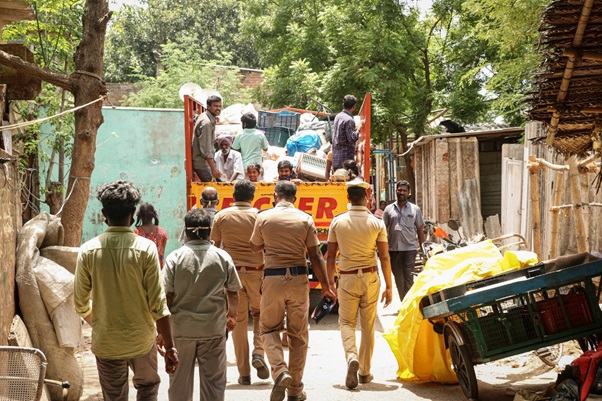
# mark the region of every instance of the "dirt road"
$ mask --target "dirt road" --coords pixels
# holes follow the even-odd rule
[[[379,308],[379,316],[376,327],[376,344],[373,363],[374,382],[366,385],[360,385],[356,390],[348,390],[344,385],[346,367],[336,315],[329,316],[318,325],[311,325],[308,358],[304,378],[305,388],[309,400],[322,401],[368,401],[401,400],[407,401],[424,400],[448,401],[453,400],[466,400],[458,385],[444,385],[433,383],[421,383],[401,382],[396,377],[397,363],[387,343],[382,337],[382,333],[393,325],[400,303],[396,298],[391,306],[385,309]],[[505,360],[477,366],[477,376],[479,380],[480,401],[491,401],[512,400],[513,396],[507,393],[508,388],[536,390],[540,390],[556,379],[556,372],[542,363],[530,353]],[[235,363],[232,342],[228,340],[228,383],[226,393],[226,401],[268,401],[272,384],[272,380],[261,380],[252,375],[252,386],[242,386],[237,384],[238,374]],[[81,355],[81,362],[85,372],[85,393],[81,400],[88,401],[102,400],[93,355],[88,352]],[[162,381],[159,399],[167,401],[167,391],[169,384],[169,379],[161,362]],[[131,385],[130,399],[135,401],[135,391]],[[85,332],[88,337],[91,333],[89,328]]]

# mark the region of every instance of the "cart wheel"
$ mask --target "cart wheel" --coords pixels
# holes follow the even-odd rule
[[[534,351],[535,354],[542,362],[551,367],[556,367],[558,363],[563,355],[563,343],[554,345],[538,349]]]
[[[478,400],[478,386],[473,364],[468,351],[465,345],[459,345],[458,342],[453,333],[448,333],[448,345],[455,372],[461,388],[468,400]]]

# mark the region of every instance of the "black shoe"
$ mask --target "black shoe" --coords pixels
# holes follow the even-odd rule
[[[352,389],[356,388],[358,385],[358,379],[359,361],[355,356],[351,356],[348,361],[348,367],[346,379],[345,384],[347,388]]]
[[[373,378],[373,375],[371,374],[367,374],[369,375],[359,375],[359,383],[362,384],[366,384],[372,382]]]
[[[264,358],[260,355],[255,353],[252,357],[252,366],[256,369],[257,373],[257,376],[261,379],[268,379],[269,377],[269,371],[266,364]]]
[[[240,376],[238,379],[238,384],[243,385],[251,385],[251,376]]]
[[[295,396],[290,396],[290,394],[287,398],[287,401],[306,401],[307,399],[307,395],[305,391],[303,391],[302,394]]]
[[[280,374],[276,380],[272,389],[270,396],[270,401],[282,401],[284,400],[287,387],[291,385],[292,379],[289,373],[285,371]]]

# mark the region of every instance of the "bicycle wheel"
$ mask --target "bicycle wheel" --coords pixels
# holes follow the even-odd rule
[[[451,358],[453,363],[453,367],[457,377],[460,386],[465,395],[468,400],[477,400],[478,396],[478,385],[471,357],[465,345],[459,345],[458,342],[453,333],[448,333],[448,344]]]
[[[551,367],[556,367],[558,363],[563,355],[563,343],[554,345],[538,349],[534,351],[535,355],[545,364]]]

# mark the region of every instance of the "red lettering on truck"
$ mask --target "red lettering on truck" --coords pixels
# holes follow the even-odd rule
[[[316,216],[316,220],[325,219],[323,218],[329,219],[333,219],[334,215],[333,211],[337,208],[337,202],[336,198],[324,197],[319,198]]]
[[[302,197],[301,199],[300,197],[298,209],[305,212],[311,213],[312,211],[314,198],[306,197]]]

